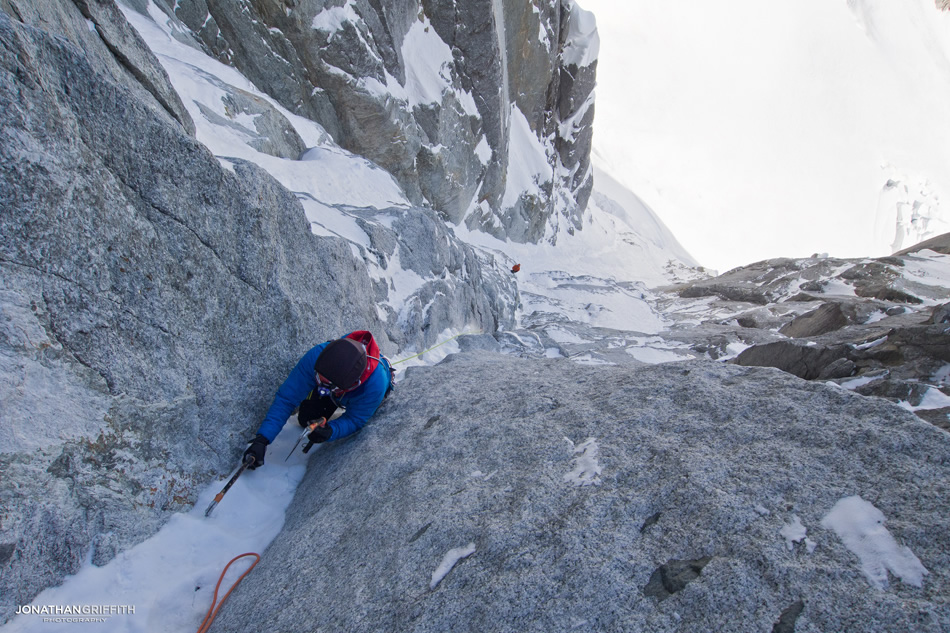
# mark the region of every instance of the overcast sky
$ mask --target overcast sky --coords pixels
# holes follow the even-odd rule
[[[720,271],[769,257],[804,256],[823,252],[844,257],[885,255],[901,238],[896,231],[897,201],[916,202],[929,221],[917,221],[902,239],[915,242],[924,223],[932,234],[950,230],[950,14],[936,11],[933,0],[731,0],[722,3],[703,0],[577,0],[580,6],[595,13],[600,36],[594,146],[601,162],[658,213],[689,252],[702,264]],[[885,191],[888,180],[902,184]]]

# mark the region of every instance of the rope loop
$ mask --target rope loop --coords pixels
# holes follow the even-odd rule
[[[227,564],[221,574],[216,585],[212,603],[197,633],[206,633],[209,629],[217,614],[230,594],[250,571],[253,569],[260,560],[260,555],[256,553],[251,552],[242,554],[231,559]],[[236,561],[246,556],[252,556],[257,559],[250,566],[232,585],[228,591],[218,604],[217,598],[220,587],[226,573],[231,565]]]

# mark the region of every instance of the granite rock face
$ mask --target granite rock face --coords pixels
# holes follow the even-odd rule
[[[216,625],[230,631],[314,629],[357,631],[557,631],[578,628],[595,631],[943,631],[950,625],[946,595],[950,584],[950,532],[945,509],[950,471],[950,436],[885,400],[870,399],[769,368],[748,368],[702,360],[651,366],[582,366],[565,359],[533,360],[479,351],[451,356],[435,367],[412,369],[374,421],[358,435],[315,451],[281,533],[232,596]],[[892,575],[881,589],[862,570],[862,562],[825,519],[840,500],[859,496],[884,514],[883,528],[915,555],[927,574]]]
[[[286,3],[261,3],[244,0],[181,0],[162,4],[182,35],[212,55],[236,68],[287,109],[320,123],[341,147],[370,159],[394,175],[414,203],[435,208],[443,218],[520,242],[535,242],[566,222],[569,230],[579,229],[592,185],[590,162],[597,39],[592,16],[569,0],[540,4],[523,0],[415,0],[411,2],[308,0]],[[511,178],[510,160],[518,162],[530,178]],[[520,154],[512,157],[509,150],[516,146]]]
[[[0,10],[16,20],[64,38],[87,53],[87,61],[95,71],[133,91],[140,100],[159,114],[177,122],[187,134],[195,135],[194,123],[171,84],[165,71],[148,47],[126,20],[113,0],[2,0]]]
[[[154,532],[171,513],[191,506],[203,484],[229,470],[270,404],[274,391],[300,356],[313,345],[358,328],[373,330],[386,353],[400,345],[430,345],[444,329],[472,325],[488,331],[513,319],[513,284],[491,259],[459,243],[430,209],[400,209],[400,219],[376,230],[378,250],[358,252],[344,239],[314,236],[296,196],[255,165],[236,159],[220,160],[192,137],[193,126],[147,48],[139,49],[126,22],[106,24],[104,16],[121,17],[112,3],[50,3],[48,12],[11,0],[0,6],[0,302],[0,620],[91,558],[98,565]],[[376,257],[383,269],[398,248],[405,268],[418,271],[421,283],[400,314],[387,314],[378,305],[390,299],[387,286],[370,275],[366,257]],[[292,154],[299,149],[283,124],[261,110],[256,120],[271,121],[259,131],[273,154]],[[250,99],[234,102],[236,109],[256,107]],[[425,252],[434,238],[442,247]]]

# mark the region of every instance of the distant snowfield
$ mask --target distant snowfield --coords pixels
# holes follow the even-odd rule
[[[645,0],[577,0],[596,15],[601,42],[598,74],[594,145],[614,173],[658,213],[701,264],[723,272],[737,266],[777,256],[802,257],[824,252],[836,257],[882,256],[950,229],[950,117],[945,116],[950,98],[950,12],[937,12],[933,0],[804,0],[788,3],[735,0],[725,3],[690,0],[668,3]]]

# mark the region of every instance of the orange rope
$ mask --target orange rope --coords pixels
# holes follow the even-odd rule
[[[215,588],[213,600],[208,612],[197,633],[207,633],[218,612],[230,594],[243,579],[256,565],[260,560],[260,555],[256,553],[250,552],[235,557],[228,562],[221,574]],[[237,560],[247,556],[253,556],[257,558],[246,571],[234,582],[229,590],[222,598],[220,603],[217,603],[217,597],[220,586],[229,567]]]

